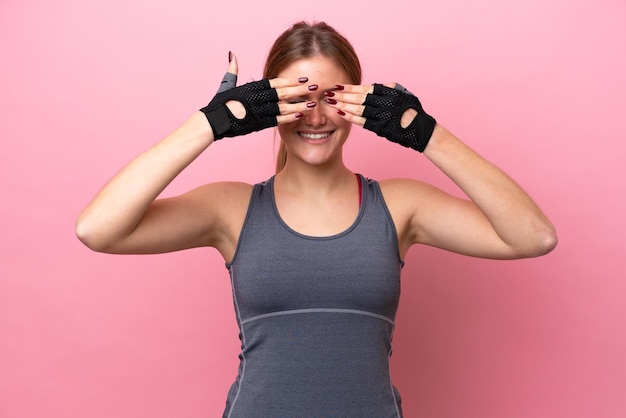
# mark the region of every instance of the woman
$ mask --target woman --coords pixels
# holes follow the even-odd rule
[[[476,257],[507,259],[539,256],[552,250],[557,243],[554,228],[532,199],[503,172],[474,152],[425,112],[417,98],[399,85],[361,85],[360,63],[349,41],[324,23],[311,25],[301,21],[280,36],[269,53],[263,80],[235,87],[237,61],[230,55],[229,72],[215,99],[117,174],[79,215],[76,234],[92,250],[113,253],[159,253],[203,246],[215,247],[222,254],[230,273],[242,347],[239,374],[228,395],[224,417],[325,416],[402,417],[400,398],[389,377],[390,342],[399,295],[400,272],[406,253],[413,244],[424,244]],[[230,182],[207,184],[175,198],[156,199],[166,186],[201,153],[219,139],[247,134],[276,125],[282,142],[275,177],[256,185]],[[377,182],[354,173],[343,164],[342,150],[353,125],[363,126],[381,136],[422,153],[457,184],[471,200],[458,199],[416,179],[396,179]]]

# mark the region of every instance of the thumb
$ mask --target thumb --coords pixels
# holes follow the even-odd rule
[[[217,93],[220,93],[236,87],[237,78],[238,70],[238,66],[236,57],[233,53],[229,51],[229,63],[227,71],[224,76]]]
[[[230,51],[229,52],[229,63],[227,72],[235,75],[236,77],[238,74],[238,63],[235,54]]]
[[[407,94],[415,96],[414,95],[414,94],[405,87],[403,86],[399,83],[394,83],[395,85],[393,88]]]

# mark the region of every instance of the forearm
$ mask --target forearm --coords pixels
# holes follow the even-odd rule
[[[197,112],[169,135],[132,161],[110,180],[79,215],[76,225],[77,236],[90,248],[101,249],[131,234],[150,205],[175,177],[207,148],[213,142],[213,133],[203,113]]]
[[[477,154],[441,125],[437,124],[430,141],[424,152],[425,156],[430,160],[464,191],[485,216],[501,240],[521,255],[539,255],[549,251],[556,245],[556,235],[552,224],[528,194],[504,172]]]

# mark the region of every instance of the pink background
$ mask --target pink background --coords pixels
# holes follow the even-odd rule
[[[545,258],[507,262],[472,259],[427,248],[413,248],[407,257],[392,360],[393,377],[403,396],[406,417],[626,417],[626,268],[624,260],[625,212],[626,3],[621,0],[476,0],[386,1],[382,3],[324,1],[306,2],[3,0],[0,9],[0,173],[2,180],[0,263],[0,418],[53,417],[221,417],[227,389],[235,377],[239,344],[226,268],[216,251],[202,249],[156,256],[112,256],[90,252],[74,238],[74,219],[82,207],[116,170],[178,125],[186,116],[210,100],[226,66],[228,49],[238,54],[243,82],[259,78],[265,54],[275,37],[297,19],[326,20],[349,37],[363,60],[366,83],[397,80],[419,95],[428,112],[509,173],[532,194],[555,223],[561,240],[556,250]],[[164,192],[168,196],[214,180],[261,181],[271,176],[275,147],[270,130],[249,137],[223,141],[204,154]],[[452,185],[422,157],[364,131],[356,128],[346,150],[349,166],[370,177],[415,176],[457,193]]]

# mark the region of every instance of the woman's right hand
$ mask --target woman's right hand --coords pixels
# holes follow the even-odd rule
[[[228,70],[217,93],[208,105],[200,110],[204,113],[212,128],[215,140],[244,135],[283,123],[287,123],[303,116],[304,112],[311,109],[313,105],[305,103],[288,103],[284,101],[292,97],[300,97],[316,89],[315,85],[307,86],[308,77],[301,77],[296,80],[275,78],[271,80],[266,79],[250,82],[240,86],[236,86],[238,67],[236,57],[231,54]]]

